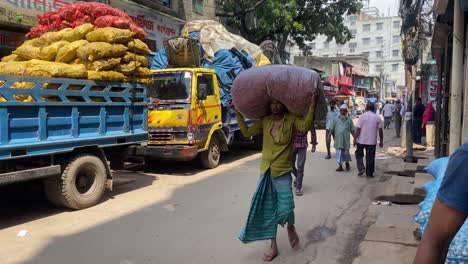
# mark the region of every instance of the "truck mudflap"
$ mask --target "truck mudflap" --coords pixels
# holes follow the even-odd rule
[[[156,146],[146,145],[148,146],[136,146],[135,151],[136,156],[150,158],[166,160],[172,160],[189,161],[194,159],[198,154],[198,150],[197,146],[178,145],[170,146],[172,145]]]

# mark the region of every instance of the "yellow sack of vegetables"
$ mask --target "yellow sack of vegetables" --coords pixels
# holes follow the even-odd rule
[[[64,31],[61,37],[61,40],[65,40],[71,42],[72,42],[85,39],[86,35],[94,29],[94,25],[89,23],[87,23],[76,27],[70,31]]]
[[[77,57],[77,52],[78,48],[79,48],[88,44],[89,44],[89,42],[85,40],[78,40],[63,46],[57,53],[55,60],[57,62],[69,63],[76,59]]]
[[[143,67],[148,67],[149,65],[149,61],[145,56],[136,54],[131,52],[126,52],[125,56],[123,57],[122,62],[128,63],[132,61],[137,61]]]
[[[87,67],[88,70],[101,71],[106,71],[114,69],[117,66],[121,63],[121,58],[112,58],[108,59],[103,59],[90,62],[88,62]]]
[[[144,78],[151,76],[152,74],[151,70],[145,67],[138,67],[135,72],[135,74],[137,77]]]
[[[85,65],[72,65],[64,63],[57,62],[53,62],[37,60],[33,59],[33,60],[26,62],[26,66],[25,75],[31,76],[48,77],[62,78],[87,79],[87,73]]]
[[[147,55],[151,53],[151,51],[147,45],[147,44],[142,41],[139,39],[134,39],[129,42],[128,45],[129,50],[136,53],[141,54]]]
[[[28,62],[19,62],[12,61],[8,62],[0,62],[0,74],[20,75],[23,75],[25,71],[27,66],[26,63]]]
[[[93,42],[79,48],[77,51],[78,58],[79,58],[83,61],[91,61],[98,60],[104,58],[116,57],[120,57],[124,56],[125,52],[127,51],[127,47],[123,45],[119,44],[112,44],[104,42]]]
[[[88,73],[88,79],[98,81],[114,81],[119,82],[124,80],[125,76],[121,73],[114,71],[97,71],[89,70]]]
[[[131,62],[125,64],[121,64],[116,67],[116,71],[117,71],[124,74],[125,75],[130,75],[134,73],[140,65],[141,64],[135,61],[131,61]]]
[[[41,48],[41,50],[37,57],[38,59],[46,61],[54,61],[59,50],[63,47],[71,43],[67,41],[58,41],[48,46]]]
[[[120,43],[126,43],[132,39],[135,35],[136,34],[127,29],[121,29],[110,27],[104,27],[90,32],[86,35],[86,39],[91,42],[97,42]]]
[[[24,59],[15,54],[13,54],[3,57],[1,61],[4,62],[9,62],[20,61],[24,61]]]

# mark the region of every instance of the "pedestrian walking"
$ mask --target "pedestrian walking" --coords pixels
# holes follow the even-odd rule
[[[419,96],[416,100],[416,103],[413,109],[413,125],[412,129],[413,137],[413,142],[417,144],[421,144],[422,142],[422,128],[423,116],[425,111],[425,107],[422,103],[422,100]]]
[[[353,135],[355,129],[354,124],[352,120],[348,115],[348,106],[344,103],[340,108],[340,116],[335,118],[333,124],[331,128],[331,132],[334,136],[334,146],[336,150],[336,160],[339,166],[335,171],[343,171],[343,162],[346,166],[346,170],[351,170],[350,162],[352,161],[350,153],[350,135]]]
[[[381,118],[375,113],[375,105],[372,103],[368,103],[366,106],[366,111],[359,119],[356,125],[356,129],[355,138],[354,144],[357,148],[355,152],[358,170],[359,170],[358,176],[365,176],[369,178],[374,177],[375,165],[375,158],[377,142],[377,131],[379,132],[380,142],[380,147],[383,148],[383,126]],[[366,163],[364,166],[364,151],[365,149]]]
[[[418,248],[413,264],[444,264],[451,242],[468,217],[468,162],[468,143],[466,143],[458,148],[450,158],[441,187],[438,192],[437,197],[432,209],[425,233]]]
[[[389,129],[392,121],[394,109],[393,103],[392,105],[389,101],[387,101],[384,106],[383,109],[384,123],[384,127],[385,129]]]
[[[294,136],[294,140],[292,158],[293,168],[293,172],[292,172],[296,179],[294,181],[295,193],[298,197],[303,195],[302,188],[303,179],[304,175],[304,171],[307,153],[308,143],[308,132],[304,132],[297,129]],[[311,142],[312,148],[312,152],[315,152],[317,143],[316,132],[315,128],[312,124],[311,130],[312,138]]]
[[[295,131],[309,131],[313,121],[315,105],[313,103],[304,120],[288,112],[285,106],[278,101],[272,100],[270,104],[271,115],[264,117],[249,128],[246,123],[243,116],[237,111],[237,117],[240,128],[245,137],[252,137],[258,135],[263,135],[263,144],[261,168],[261,176],[255,193],[252,199],[246,225],[241,232],[239,236],[239,240],[245,243],[261,240],[271,240],[271,246],[264,252],[263,261],[272,261],[279,253],[276,239],[278,225],[284,226],[287,223],[287,228],[290,246],[293,248],[297,246],[299,242],[299,238],[294,225],[295,221],[294,208],[294,195],[292,189],[292,179],[291,172],[293,171],[292,160],[293,137]]]
[[[340,111],[336,109],[336,104],[337,104],[335,100],[331,100],[329,104],[330,106],[326,119],[326,141],[327,155],[324,159],[331,159],[331,143],[332,137],[331,128],[333,124],[335,118],[336,118],[340,115]]]
[[[426,136],[426,127],[429,122],[434,121],[434,114],[435,110],[434,110],[432,102],[427,102],[424,114],[423,113],[422,126],[422,135],[425,136]]]
[[[401,113],[403,108],[400,100],[397,100],[396,103],[394,111],[395,128],[396,136],[398,138],[400,138],[401,132],[402,119],[402,115]]]

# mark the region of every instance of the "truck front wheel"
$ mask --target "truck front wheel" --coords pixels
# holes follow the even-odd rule
[[[68,207],[74,209],[83,209],[97,204],[100,200],[105,190],[106,174],[106,170],[102,160],[95,156],[89,154],[85,154],[74,158],[66,165],[61,177],[55,177],[46,179],[44,185],[46,194],[50,201],[56,205]]]
[[[208,169],[212,169],[217,167],[219,165],[221,154],[221,149],[219,143],[219,142],[216,137],[213,137],[210,142],[208,150],[201,153],[200,154],[200,159],[202,164],[204,168]]]

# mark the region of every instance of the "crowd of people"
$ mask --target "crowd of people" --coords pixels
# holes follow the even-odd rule
[[[263,146],[260,179],[251,202],[250,208],[246,223],[239,236],[239,240],[245,243],[261,240],[270,240],[271,244],[264,253],[263,260],[272,261],[279,254],[278,245],[276,239],[278,225],[287,226],[288,236],[290,245],[293,249],[299,242],[299,237],[295,229],[294,196],[303,196],[302,190],[307,150],[309,146],[308,135],[311,131],[311,150],[315,153],[318,142],[315,129],[313,125],[315,105],[313,103],[308,113],[303,119],[288,112],[287,108],[280,101],[272,100],[270,104],[270,115],[263,118],[251,126],[247,126],[243,116],[237,111],[237,117],[240,128],[245,137],[251,137],[259,135],[263,136]],[[326,133],[325,138],[327,155],[324,159],[332,159],[331,144],[333,138],[337,165],[336,172],[350,171],[352,159],[351,154],[351,137],[356,148],[355,155],[359,177],[374,178],[376,149],[384,147],[384,129],[390,129],[391,123],[395,122],[396,137],[400,137],[401,124],[405,113],[405,106],[398,100],[393,103],[387,102],[382,109],[384,120],[377,114],[378,109],[375,103],[367,102],[365,111],[355,123],[348,112],[348,105],[331,99],[326,119]],[[433,116],[433,109],[426,108],[418,97],[414,109],[414,127],[420,132]],[[415,143],[420,142],[421,133],[415,132]]]

